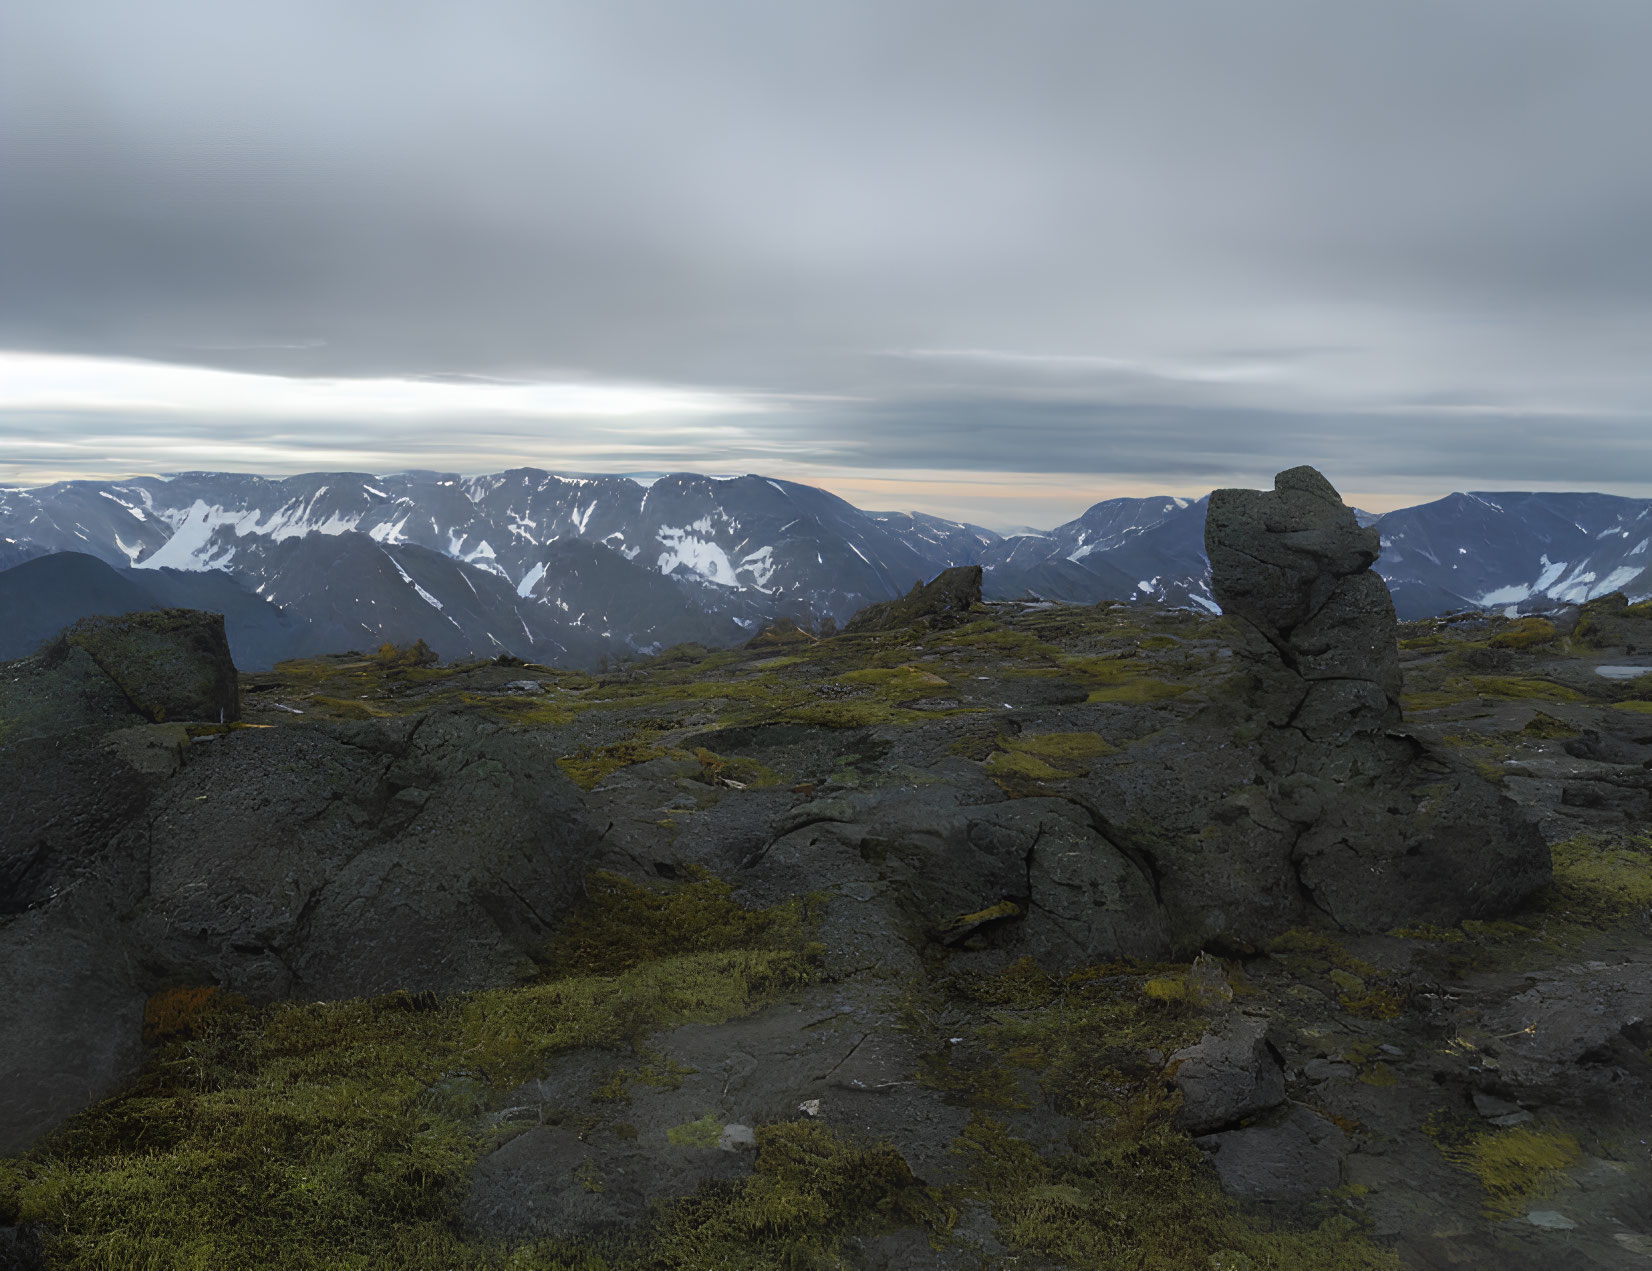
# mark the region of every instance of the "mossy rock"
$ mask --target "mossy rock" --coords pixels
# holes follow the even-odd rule
[[[178,608],[110,617],[85,618],[65,630],[45,651],[47,665],[61,661],[72,647],[82,649],[118,685],[135,709],[155,723],[189,719],[231,723],[239,719],[238,679],[225,634],[223,616]]]

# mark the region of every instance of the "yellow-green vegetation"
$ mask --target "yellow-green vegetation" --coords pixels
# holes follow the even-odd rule
[[[1515,621],[1487,641],[1488,646],[1494,648],[1504,648],[1523,651],[1552,643],[1559,637],[1559,632],[1552,622],[1538,617],[1527,617]]]
[[[1061,664],[1064,671],[1090,689],[1088,701],[1144,704],[1172,699],[1190,691],[1190,685],[1171,682],[1153,674],[1153,664],[1140,658],[1095,656],[1063,659]]]
[[[1582,1151],[1575,1137],[1557,1128],[1516,1127],[1502,1130],[1478,1130],[1457,1138],[1435,1126],[1432,1130],[1443,1155],[1454,1165],[1475,1177],[1484,1189],[1486,1216],[1506,1219],[1522,1212],[1529,1202],[1546,1194],[1556,1183],[1559,1175],[1580,1161]]]
[[[1323,976],[1337,992],[1339,1005],[1350,1014],[1371,1019],[1391,1019],[1401,1015],[1407,999],[1395,973],[1354,955],[1335,939],[1324,932],[1303,928],[1293,928],[1270,944],[1270,952],[1283,957],[1299,973]]]
[[[1086,775],[1089,770],[1087,760],[1117,753],[1116,748],[1095,732],[1073,732],[1011,735],[1001,735],[996,738],[997,751],[987,756],[987,771],[1002,782],[1027,781],[1051,781]]]
[[[1652,700],[1631,699],[1614,703],[1613,709],[1641,714],[1652,714]]]
[[[423,639],[419,638],[411,644],[402,647],[389,642],[380,645],[373,656],[373,660],[381,669],[390,670],[434,666],[440,661],[439,656],[426,643]]]
[[[1532,700],[1556,702],[1575,702],[1587,700],[1585,695],[1576,690],[1541,677],[1476,675],[1447,678],[1439,688],[1418,690],[1401,695],[1401,708],[1408,712],[1418,712],[1444,708],[1481,698],[1505,700]]]
[[[691,757],[688,752],[661,746],[643,738],[631,738],[620,742],[598,747],[582,746],[575,753],[558,758],[558,764],[575,784],[586,790],[592,789],[614,772],[623,768],[658,758],[673,757],[687,759]]]
[[[726,1125],[713,1113],[709,1112],[696,1120],[670,1127],[667,1131],[667,1139],[672,1145],[706,1149],[717,1149]]]
[[[738,1185],[705,1189],[671,1207],[647,1257],[626,1265],[694,1271],[767,1271],[771,1268],[822,1268],[844,1265],[831,1255],[846,1232],[915,1225],[937,1236],[949,1230],[956,1216],[937,1190],[918,1183],[900,1153],[888,1143],[868,1143],[842,1137],[820,1122],[806,1120],[757,1127],[758,1152],[752,1176]]]
[[[1025,958],[997,975],[964,977],[955,984],[961,997],[987,1012],[986,1021],[969,1031],[970,1044],[937,1050],[919,1077],[973,1107],[972,1121],[954,1147],[968,1171],[959,1197],[989,1205],[1006,1245],[1074,1267],[1127,1267],[1155,1271],[1247,1265],[1293,1271],[1398,1271],[1398,1259],[1367,1240],[1347,1218],[1333,1218],[1306,1230],[1278,1227],[1243,1213],[1223,1195],[1197,1147],[1171,1124],[1179,1097],[1169,1092],[1162,1070],[1166,1056],[1198,1039],[1210,1020],[1183,994],[1162,999],[1143,990],[1148,983],[1187,978],[1186,968],[1107,964],[1055,978]],[[1018,1138],[997,1111],[1027,1106],[1034,1092],[1054,1108],[1083,1124],[1067,1152],[1051,1153]]]
[[[903,664],[895,667],[880,667],[848,672],[839,677],[842,682],[872,687],[890,701],[900,701],[933,695],[936,691],[950,688],[949,682],[940,676],[915,666]]]
[[[967,1194],[990,1205],[1005,1243],[1073,1267],[1127,1267],[1150,1271],[1186,1271],[1190,1268],[1270,1268],[1274,1271],[1400,1271],[1399,1257],[1370,1242],[1349,1218],[1336,1216],[1304,1231],[1271,1226],[1265,1218],[1244,1216],[1221,1193],[1201,1154],[1188,1137],[1169,1128],[1170,1102],[1143,1095],[1112,1126],[1085,1130],[1071,1153],[1046,1155],[1014,1136],[1006,1124],[978,1112],[956,1146],[968,1168]]]
[[[810,958],[821,950],[806,937],[819,918],[818,900],[795,898],[768,909],[752,910],[737,904],[729,884],[698,869],[690,869],[687,884],[659,889],[643,887],[615,874],[595,873],[586,884],[591,903],[575,911],[560,927],[546,958],[546,973],[616,975],[651,961],[668,960],[684,949],[714,952],[785,950]]]
[[[0,1220],[46,1224],[52,1266],[67,1271],[127,1271],[132,1268],[333,1268],[578,1267],[580,1262],[510,1262],[505,1251],[466,1244],[457,1234],[456,1213],[470,1166],[495,1139],[477,1113],[540,1069],[549,1056],[577,1047],[631,1047],[653,1031],[687,1022],[715,1023],[755,1009],[812,975],[807,913],[801,901],[773,910],[742,910],[724,884],[703,876],[669,891],[655,891],[609,877],[594,880],[591,903],[572,920],[548,958],[546,979],[524,987],[463,995],[413,1010],[405,993],[377,999],[251,1007],[201,994],[172,1000],[154,1013],[161,1037],[133,1086],[72,1119],[36,1149],[0,1170]],[[665,1261],[655,1266],[714,1265]]]
[[[1652,916],[1652,836],[1643,834],[1635,837],[1583,834],[1551,846],[1553,881],[1537,898],[1536,906],[1544,915],[1590,929],[1611,928],[1631,919]]]
[[[1523,739],[1542,740],[1556,740],[1574,738],[1580,735],[1579,730],[1566,722],[1542,711],[1537,711],[1517,735]]]

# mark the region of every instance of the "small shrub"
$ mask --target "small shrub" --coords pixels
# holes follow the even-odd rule
[[[372,661],[381,668],[388,670],[419,668],[433,666],[439,662],[439,657],[421,637],[409,645],[401,646],[388,642],[381,645],[372,656]]]

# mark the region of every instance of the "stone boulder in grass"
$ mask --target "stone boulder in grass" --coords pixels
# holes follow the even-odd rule
[[[982,568],[977,565],[948,568],[928,583],[917,582],[904,597],[871,605],[857,612],[843,629],[845,634],[901,630],[916,624],[932,629],[942,629],[967,623],[982,604]]]

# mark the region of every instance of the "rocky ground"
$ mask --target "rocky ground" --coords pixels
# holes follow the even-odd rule
[[[597,676],[522,665],[422,666],[417,657],[342,655],[241,677],[239,722],[170,723],[69,654],[4,667],[0,749],[31,811],[9,813],[0,968],[10,1012],[8,1090],[35,1090],[0,1166],[0,1266],[682,1268],[1652,1268],[1652,681],[1611,667],[1652,668],[1652,617],[1607,600],[1554,621],[1473,616],[1399,628],[1405,715],[1381,744],[1412,766],[1373,785],[1410,856],[1367,857],[1346,829],[1316,876],[1301,847],[1340,815],[1309,798],[1328,781],[1262,734],[1270,654],[1240,621],[1144,607],[956,606],[825,639],[779,629],[736,651],[681,649]],[[1505,846],[1510,800],[1551,849],[1552,878]],[[70,807],[27,772],[73,774]],[[1439,826],[1428,816],[1444,804],[1481,810]]]

